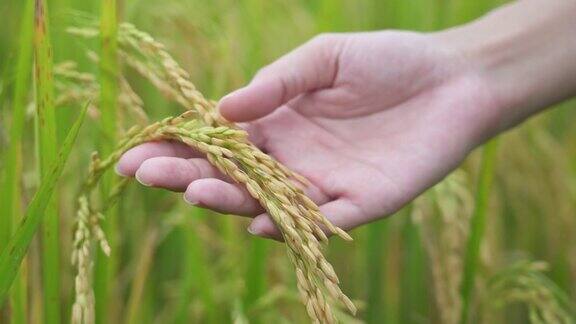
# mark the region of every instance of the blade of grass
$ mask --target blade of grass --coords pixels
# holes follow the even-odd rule
[[[206,220],[207,211],[195,207],[187,223],[182,226],[181,230],[185,240],[185,249],[186,251],[183,268],[183,276],[181,290],[181,297],[175,312],[173,323],[189,323],[188,310],[193,297],[195,290],[200,298],[205,311],[205,316],[204,321],[208,323],[218,323],[222,321],[222,316],[220,316],[215,304],[214,295],[212,290],[215,285],[203,245],[197,231],[195,223]]]
[[[22,16],[22,20],[20,32],[20,41],[15,72],[16,76],[12,109],[12,117],[9,146],[5,158],[3,168],[3,181],[0,187],[0,205],[3,206],[3,217],[7,217],[3,220],[2,235],[6,240],[0,241],[1,248],[10,236],[11,226],[18,217],[17,212],[17,207],[19,202],[21,169],[20,166],[22,142],[25,116],[25,108],[29,87],[32,64],[32,34],[33,30],[32,11],[32,5],[31,1],[27,1]]]
[[[118,89],[119,65],[117,50],[117,25],[116,0],[102,0],[101,26],[100,24],[101,37],[100,81],[101,88],[100,95],[101,127],[104,134],[104,138],[100,144],[101,148],[103,154],[108,154],[114,149],[117,136]],[[112,185],[108,182],[107,186]]]
[[[14,225],[20,221],[21,217],[20,203],[22,170],[21,166],[23,133],[25,120],[25,108],[31,80],[32,60],[32,45],[33,23],[32,0],[27,0],[23,8],[19,37],[19,46],[15,72],[16,79],[14,89],[12,111],[12,121],[10,129],[10,137],[9,146],[5,156],[3,181],[0,186],[0,206],[3,206],[3,233],[0,237],[0,250],[14,232]],[[16,285],[12,292],[11,301],[11,319],[14,324],[27,323],[26,309],[27,299],[26,265],[23,265],[22,270],[17,279]]]
[[[99,144],[102,154],[107,155],[113,151],[117,136],[118,82],[119,68],[117,50],[117,0],[102,0],[100,28],[101,37],[100,84],[100,109],[101,115],[100,124],[102,131],[102,139]],[[103,323],[107,320],[108,310],[108,303],[113,300],[110,295],[110,283],[114,275],[116,252],[108,258],[102,252],[98,251],[95,268],[94,281],[95,289],[96,323]],[[117,208],[111,208],[105,215],[106,219],[104,229],[113,251],[117,245],[116,232],[116,218]],[[102,184],[102,193],[104,197],[108,196],[114,185],[115,174],[110,173],[104,176]]]
[[[251,238],[248,259],[249,260],[246,271],[246,292],[244,298],[244,308],[249,311],[250,308],[259,297],[263,296],[267,285],[266,266],[267,262],[266,261],[268,246],[266,240],[259,238]],[[253,322],[258,323],[258,321],[253,319]]]
[[[409,205],[404,211],[405,220],[402,231],[403,240],[402,247],[402,273],[400,281],[400,323],[412,323],[417,322],[419,318],[429,318],[427,303],[428,297],[426,293],[423,293],[423,289],[426,285],[426,259],[418,229],[411,218],[412,205]]]
[[[53,51],[51,43],[46,0],[35,0],[35,7],[34,42],[35,64],[36,96],[37,113],[36,126],[40,181],[44,182],[50,171],[49,168],[55,160],[57,151],[56,124],[54,106],[53,79],[52,69],[53,63]],[[42,270],[44,305],[44,322],[57,324],[61,322],[60,311],[61,306],[60,299],[59,234],[59,221],[55,196],[48,204],[42,228]]]
[[[128,299],[126,315],[124,323],[131,324],[140,323],[139,318],[142,301],[147,279],[150,271],[158,239],[158,228],[151,228],[148,232],[142,246],[141,253],[136,268],[134,279],[129,297]]]
[[[368,274],[367,279],[367,305],[365,319],[367,324],[377,323],[381,323],[386,317],[388,313],[384,293],[384,289],[383,284],[386,277],[385,254],[387,240],[388,224],[386,220],[382,220],[368,226],[368,240],[366,244],[366,258]]]
[[[470,233],[466,248],[464,263],[464,270],[461,288],[462,308],[460,320],[461,323],[467,323],[469,319],[470,309],[472,301],[475,279],[478,268],[481,242],[485,232],[490,191],[492,186],[497,149],[497,140],[494,140],[484,146],[476,194],[474,212],[470,224]]]
[[[0,305],[4,304],[8,292],[16,276],[21,263],[36,232],[43,218],[47,216],[46,209],[49,205],[58,180],[61,175],[72,147],[76,139],[84,118],[88,105],[85,105],[66,138],[62,144],[61,149],[56,159],[52,164],[50,169],[33,198],[27,209],[23,219],[19,227],[0,256]]]

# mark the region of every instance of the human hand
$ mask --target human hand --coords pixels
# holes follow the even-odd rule
[[[393,213],[454,169],[471,150],[489,138],[553,104],[576,94],[576,67],[573,63],[576,47],[572,36],[576,30],[576,1],[523,1],[510,4],[470,24],[437,33],[425,34],[393,31],[351,34],[334,34],[317,37],[259,72],[249,85],[223,98],[220,104],[221,114],[229,120],[243,122],[255,144],[312,182],[306,193],[320,205],[323,212],[334,224],[346,230]],[[180,144],[163,142],[144,144],[127,152],[117,166],[119,173],[136,177],[144,184],[185,192],[184,197],[189,202],[226,213],[256,216],[248,230],[257,235],[278,238],[278,231],[259,205],[241,186],[233,184],[190,148]]]
[[[243,122],[255,144],[287,166],[310,180],[311,186],[305,190],[334,224],[347,230],[393,213],[441,179],[461,162],[463,158],[491,132],[498,116],[489,90],[473,65],[433,36],[406,32],[373,32],[354,34],[334,34],[317,37],[260,71],[249,85],[223,98],[220,103],[220,113],[230,121]],[[185,192],[184,197],[190,203],[225,213],[256,216],[248,230],[253,234],[275,238],[279,237],[278,231],[260,206],[241,185],[234,184],[188,147],[177,143],[158,142],[144,144],[129,151],[122,158],[117,168],[121,174],[136,177],[142,184]]]

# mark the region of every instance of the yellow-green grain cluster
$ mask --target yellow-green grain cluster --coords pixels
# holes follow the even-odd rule
[[[91,193],[105,171],[118,161],[121,155],[134,146],[150,141],[168,140],[181,142],[206,155],[209,162],[236,182],[245,185],[250,195],[264,207],[281,232],[287,246],[289,256],[295,268],[298,288],[310,319],[320,323],[331,323],[335,321],[330,305],[336,300],[353,313],[357,312],[355,306],[339,287],[339,280],[334,270],[321,251],[321,241],[326,241],[327,237],[322,228],[347,240],[352,240],[349,235],[329,222],[321,213],[317,205],[304,194],[302,187],[307,185],[307,181],[261,151],[248,141],[247,133],[218,115],[214,102],[206,99],[191,83],[188,75],[164,49],[162,45],[131,25],[122,24],[119,38],[120,50],[126,58],[126,62],[147,78],[170,98],[183,105],[187,111],[179,116],[166,119],[143,128],[136,127],[131,129],[110,156],[102,160],[97,155],[93,157],[88,178],[82,195],[79,200],[80,209],[78,213],[75,250],[73,260],[78,268],[76,284],[76,303],[73,317],[80,322],[90,318],[92,310],[91,294],[89,289],[90,277],[90,247],[85,245],[88,239],[99,242],[104,251],[110,250],[97,221],[101,213],[90,201]],[[87,35],[93,34],[89,29],[79,30],[73,31]],[[131,57],[133,52],[138,52],[140,57]],[[294,184],[291,180],[296,180],[300,185]]]

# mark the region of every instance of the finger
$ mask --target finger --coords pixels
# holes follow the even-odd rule
[[[139,145],[129,150],[123,154],[116,166],[116,172],[123,176],[133,176],[144,161],[151,158],[161,156],[168,156],[184,158],[199,157],[201,155],[188,146],[180,142],[166,141],[158,141],[156,142],[150,142]]]
[[[224,97],[219,104],[219,109],[222,116],[232,121],[240,122],[254,120],[268,114],[291,99],[301,94],[318,89],[330,87],[333,83],[338,69],[338,59],[343,37],[332,35],[320,35],[259,71],[250,84],[243,88],[239,89]]]
[[[321,213],[334,225],[346,231],[356,227],[362,224],[364,220],[357,206],[346,199],[340,199],[321,205],[320,208]],[[248,229],[249,232],[254,235],[277,240],[283,240],[280,232],[268,214],[261,214],[252,221]],[[332,235],[324,228],[323,229],[327,235]]]
[[[170,190],[182,192],[185,191],[189,184],[196,180],[204,178],[217,178],[223,180],[228,179],[214,167],[205,159],[201,158],[186,159],[173,157],[160,156],[151,158],[144,161],[137,170],[135,176],[138,181],[143,185],[164,188]]]
[[[252,216],[257,215],[263,212],[262,207],[249,194],[241,185],[232,184],[218,179],[208,178],[206,179],[200,179],[193,182],[189,185],[184,195],[184,200],[190,204],[211,209],[221,213],[232,214],[246,216]]]

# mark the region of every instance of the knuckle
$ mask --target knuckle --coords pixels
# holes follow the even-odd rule
[[[255,74],[255,78],[261,77],[266,75],[269,74],[271,70],[271,66],[269,65],[267,65],[257,70],[257,72]]]
[[[338,40],[340,36],[340,34],[336,33],[320,33],[312,38],[309,42],[309,44],[319,46],[328,46],[332,44]]]

